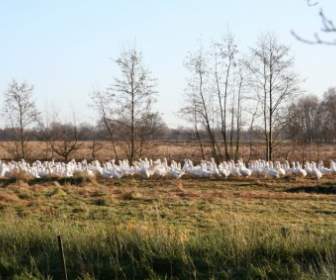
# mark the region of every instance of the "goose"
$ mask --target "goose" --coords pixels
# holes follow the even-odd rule
[[[248,177],[252,175],[252,171],[246,167],[244,163],[240,161],[239,164],[238,162],[240,168],[239,171],[240,174],[245,177]]]
[[[139,175],[140,175],[144,178],[149,178],[154,175],[155,171],[152,167],[143,166],[139,169],[139,173],[138,171]]]
[[[324,175],[320,172],[322,171],[320,171],[316,168],[314,168],[313,171],[313,176],[317,179],[319,180]]]
[[[335,174],[336,174],[336,162],[332,160],[330,162],[330,168],[332,173]]]
[[[170,170],[170,175],[175,178],[178,179],[182,177],[185,173],[186,172],[180,169],[179,169],[174,168]]]
[[[19,172],[24,172],[35,178],[44,178],[50,176],[72,177],[77,172],[83,172],[89,176],[95,176],[95,173],[107,178],[120,178],[126,176],[140,175],[145,178],[149,178],[154,175],[161,177],[170,176],[176,178],[180,178],[186,174],[196,177],[210,177],[214,176],[227,178],[230,176],[237,177],[262,176],[266,177],[277,178],[288,175],[304,177],[308,175],[319,180],[324,174],[336,174],[336,162],[331,160],[328,168],[324,165],[323,161],[315,162],[305,162],[303,165],[299,162],[292,162],[290,165],[288,161],[283,162],[259,160],[251,161],[247,163],[242,160],[234,161],[224,161],[217,164],[214,159],[201,161],[199,164],[195,164],[189,159],[185,159],[183,163],[172,160],[170,165],[166,159],[160,160],[156,160],[145,158],[135,161],[131,166],[128,160],[121,160],[117,162],[113,159],[104,163],[97,161],[88,162],[86,159],[77,163],[74,159],[68,162],[43,161],[37,161],[30,163],[23,160],[6,162],[0,160],[0,177],[9,177],[14,175]]]
[[[298,162],[295,163],[294,161],[293,166],[293,173],[298,176],[302,177],[306,177],[307,175],[307,171],[300,166],[302,165]]]
[[[231,173],[229,169],[227,164],[224,162],[222,163],[218,166],[218,167],[220,174],[224,176],[226,178],[228,178],[229,177]]]
[[[315,163],[313,163],[312,172],[312,176],[317,179],[319,180],[323,175],[322,173],[317,167]]]

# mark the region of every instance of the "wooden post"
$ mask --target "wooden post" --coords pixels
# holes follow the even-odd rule
[[[60,258],[62,269],[63,275],[63,279],[66,280],[68,280],[67,273],[66,264],[64,254],[62,240],[60,235],[57,236],[59,251]]]

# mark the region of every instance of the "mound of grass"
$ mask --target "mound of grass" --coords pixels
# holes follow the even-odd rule
[[[142,199],[142,195],[138,192],[134,191],[126,191],[128,192],[124,192],[121,196],[122,199],[127,200],[133,200]]]
[[[33,176],[32,176],[28,173],[22,170],[21,170],[13,172],[10,176],[10,179],[14,179],[13,180],[26,182],[33,179]]]
[[[55,186],[57,187],[55,187],[52,189],[47,191],[45,194],[47,197],[60,196],[60,197],[68,195],[67,194],[66,192],[62,190],[62,188]]]
[[[102,198],[97,198],[93,199],[93,204],[97,205],[98,206],[106,206],[108,205],[108,201],[106,199]]]

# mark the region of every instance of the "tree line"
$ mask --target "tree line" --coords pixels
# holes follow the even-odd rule
[[[336,88],[329,88],[324,94],[322,98],[319,98],[315,95],[311,95],[300,97],[297,101],[290,104],[288,110],[286,123],[287,123],[287,138],[300,143],[305,143],[309,144],[314,143],[336,143]]]
[[[0,140],[10,142],[3,146],[17,158],[27,158],[28,143],[32,140],[43,141],[49,154],[59,156],[68,161],[74,152],[79,149],[82,141],[91,141],[93,155],[100,149],[102,140],[111,142],[114,158],[118,160],[120,147],[125,151],[130,162],[145,155],[146,149],[150,148],[154,141],[174,141],[178,139],[197,142],[202,158],[206,158],[205,148],[211,146],[211,156],[217,161],[241,158],[241,143],[252,145],[263,142],[265,149],[264,156],[266,160],[273,160],[274,146],[279,142],[285,140],[299,141],[313,143],[319,142],[328,143],[335,141],[336,131],[336,89],[330,89],[321,100],[314,96],[303,96],[302,81],[294,69],[294,61],[289,47],[281,43],[275,35],[269,34],[262,35],[247,53],[242,53],[233,35],[229,33],[221,40],[199,48],[187,54],[184,65],[189,72],[184,93],[184,103],[179,112],[180,117],[187,123],[186,127],[168,128],[160,113],[152,108],[159,94],[157,88],[158,81],[144,63],[142,53],[134,48],[124,51],[115,61],[120,71],[111,84],[104,89],[91,94],[92,106],[100,116],[96,124],[77,124],[75,120],[64,124],[55,117],[44,119],[33,99],[33,86],[25,82],[12,81],[4,95],[4,108],[3,112],[6,117],[6,127],[0,130]]]

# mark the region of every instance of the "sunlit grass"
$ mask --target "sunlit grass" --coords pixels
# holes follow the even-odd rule
[[[56,179],[44,181],[1,182],[0,201],[0,279],[60,279],[60,269],[56,239],[57,234],[62,235],[70,279],[336,279],[336,194],[324,194],[322,188],[333,186],[333,179],[324,179],[319,182],[310,179],[300,180],[285,179],[276,181],[253,178],[245,180],[203,180],[185,179],[180,181],[172,180],[142,180],[133,178],[109,181],[94,181],[80,180],[68,182]],[[310,192],[296,192],[302,190],[308,187]]]

